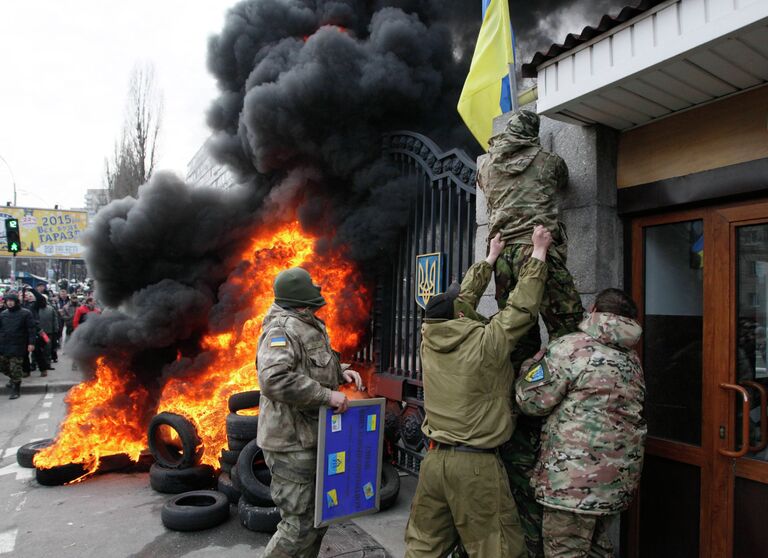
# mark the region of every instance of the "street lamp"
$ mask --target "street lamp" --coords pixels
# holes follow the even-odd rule
[[[15,178],[13,174],[12,170],[8,162],[0,154],[0,160],[4,163],[8,170],[12,179],[13,191],[13,205],[16,206],[17,204],[17,200],[16,187]]]

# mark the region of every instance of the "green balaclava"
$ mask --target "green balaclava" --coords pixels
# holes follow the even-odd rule
[[[511,116],[504,131],[513,135],[520,139],[538,142],[540,123],[539,116],[534,112],[526,110],[520,110]]]
[[[317,308],[324,306],[326,302],[321,293],[321,288],[313,283],[311,276],[304,268],[296,267],[281,271],[275,278],[273,288],[274,286],[275,303],[284,308],[310,307]]]

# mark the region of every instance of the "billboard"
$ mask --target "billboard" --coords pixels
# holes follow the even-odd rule
[[[65,259],[83,259],[83,247],[80,242],[80,237],[87,227],[88,223],[88,213],[83,211],[76,211],[12,207],[0,207],[0,225],[9,217],[18,219],[20,227],[21,249],[17,254],[18,257],[31,257]],[[3,255],[9,255],[5,227],[0,226],[0,250]]]

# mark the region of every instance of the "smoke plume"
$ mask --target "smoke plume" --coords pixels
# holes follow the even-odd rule
[[[86,260],[101,302],[111,309],[80,326],[71,344],[74,357],[88,365],[100,354],[140,371],[147,381],[156,378],[182,347],[193,346],[202,334],[231,323],[241,302],[225,285],[250,234],[260,226],[298,218],[304,230],[320,237],[319,248],[341,248],[369,274],[389,265],[390,252],[407,218],[414,185],[383,159],[380,148],[384,132],[403,128],[424,133],[446,148],[460,147],[477,156],[478,147],[460,120],[455,108],[471,59],[480,23],[480,2],[425,0],[245,0],[231,7],[221,32],[209,40],[208,67],[218,82],[219,92],[206,117],[212,131],[211,156],[230,167],[239,185],[227,192],[189,185],[169,174],[157,173],[140,189],[138,199],[128,198],[111,203],[99,213],[86,237]],[[511,15],[523,48],[529,50],[544,45],[566,20],[603,11],[615,2],[551,1],[533,2],[511,1]],[[187,358],[164,369],[183,372]]]

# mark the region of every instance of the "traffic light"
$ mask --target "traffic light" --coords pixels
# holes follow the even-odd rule
[[[18,219],[13,218],[5,218],[5,224],[7,243],[7,250],[15,254],[21,250],[21,244]]]

